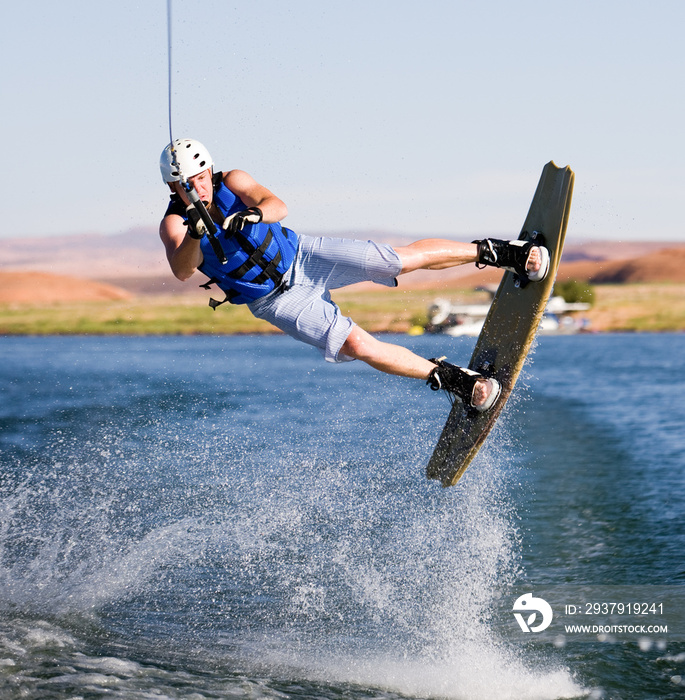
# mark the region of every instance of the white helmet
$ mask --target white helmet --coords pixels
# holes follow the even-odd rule
[[[192,177],[213,166],[212,158],[206,148],[199,141],[192,139],[176,139],[163,150],[160,159],[160,170],[165,183],[181,180],[181,172],[185,179]],[[172,146],[175,152],[176,166],[173,161]]]

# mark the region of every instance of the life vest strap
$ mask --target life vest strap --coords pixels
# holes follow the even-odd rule
[[[249,247],[253,250],[247,261],[237,269],[227,274],[234,279],[240,279],[250,270],[256,268],[262,271],[248,283],[252,284],[261,285],[268,281],[273,281],[274,289],[281,288],[284,274],[277,271],[282,259],[280,249],[270,262],[265,259],[264,254],[273,237],[270,230],[265,240],[258,248],[246,239],[241,243],[245,248]],[[214,310],[219,306],[227,302],[231,303],[234,299],[240,295],[235,289],[224,290],[225,298],[221,301],[211,298],[208,303],[210,307]],[[214,277],[199,286],[204,289],[210,290],[212,284],[219,284],[220,280]]]
[[[242,279],[249,271],[255,267],[265,270],[268,266],[270,261],[265,260],[266,252],[273,240],[273,232],[269,226],[267,234],[259,247],[256,247],[242,232],[238,232],[236,235],[244,252],[248,254],[248,258],[241,266],[234,270],[227,273],[232,279]],[[277,255],[280,263],[280,250]]]
[[[281,254],[280,250],[272,260],[262,268],[262,272],[253,279],[250,283],[258,284],[262,284],[270,279],[274,282],[274,286],[278,286],[283,278],[283,274],[278,272],[277,268],[281,261]]]
[[[239,294],[233,290],[228,291],[230,292],[226,292],[226,295],[224,299],[220,301],[212,298],[209,299],[208,304],[212,309],[212,310],[216,310],[217,307],[227,302],[231,302],[232,298],[233,298]]]
[[[281,286],[283,278],[283,274],[277,271],[282,259],[280,249],[271,261],[266,259],[266,253],[273,240],[273,233],[270,227],[264,240],[258,247],[241,232],[237,232],[235,236],[239,241],[244,252],[248,254],[247,260],[239,267],[226,273],[233,279],[243,279],[248,272],[256,268],[262,271],[257,276],[247,282],[251,284],[261,285],[268,281],[272,282],[275,290]],[[234,290],[224,290],[226,297],[221,301],[214,299],[209,299],[209,306],[214,310],[219,306],[227,302],[231,302],[241,294]],[[218,284],[219,280],[214,276],[207,282],[200,286],[205,289],[209,289],[212,284]]]
[[[221,305],[228,302],[232,303],[235,298],[241,294],[235,290],[221,290],[225,292],[225,298],[220,301],[213,298],[209,298],[208,305],[214,310]],[[259,283],[260,284],[270,278],[274,281],[274,291],[279,291],[282,293],[288,290],[289,286],[283,283],[283,275],[277,273],[264,278],[264,280],[258,282],[258,278],[255,278],[254,283]],[[206,283],[201,285],[199,287],[209,290],[211,285],[219,282],[214,277]],[[278,263],[275,263],[274,268],[275,269]]]

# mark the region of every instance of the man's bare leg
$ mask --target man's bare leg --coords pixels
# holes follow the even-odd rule
[[[476,263],[478,259],[478,248],[476,244],[440,239],[423,239],[407,245],[393,248],[399,257],[402,264],[401,275],[418,269],[439,270],[470,263]],[[541,263],[539,248],[535,247],[531,249],[527,265],[527,269],[531,272],[537,272]]]
[[[435,369],[436,365],[428,360],[415,354],[405,347],[383,342],[378,340],[359,327],[355,326],[340,350],[346,355],[363,361],[379,371],[395,375],[427,380],[431,372]],[[477,383],[473,395],[473,406],[479,406],[485,402],[489,395],[491,386],[484,380]]]

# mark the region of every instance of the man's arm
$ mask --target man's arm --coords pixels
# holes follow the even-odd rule
[[[203,260],[203,256],[200,246],[200,240],[194,239],[187,234],[188,228],[179,215],[171,214],[163,219],[160,226],[160,236],[165,246],[167,258],[173,273],[179,280],[185,281],[191,277]]]
[[[287,215],[287,208],[284,202],[277,197],[265,187],[256,182],[248,173],[240,170],[231,170],[224,177],[224,184],[243,201],[246,207],[257,207],[261,210],[263,223],[273,223],[283,220]]]

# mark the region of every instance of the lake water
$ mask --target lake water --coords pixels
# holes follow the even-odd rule
[[[457,487],[446,489],[424,479],[424,469],[449,409],[447,399],[415,381],[384,376],[359,363],[330,366],[313,350],[284,337],[182,338],[0,338],[0,698],[341,698],[357,700],[415,697],[489,700],[580,697],[621,699],[685,697],[685,596],[685,335],[668,335],[591,335],[541,338],[497,427]],[[468,362],[474,339],[390,337],[426,356],[445,355],[459,363]],[[523,632],[512,611],[519,596],[529,593],[550,603],[555,617],[547,630]],[[652,609],[610,619],[586,605],[627,601],[651,604]],[[571,619],[603,628],[576,635],[562,625],[573,604],[584,614]],[[636,625],[669,625],[647,632]],[[530,629],[541,618],[524,615]]]

